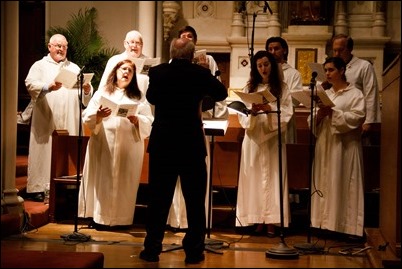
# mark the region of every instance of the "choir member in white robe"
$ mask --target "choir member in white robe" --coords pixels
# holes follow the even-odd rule
[[[117,64],[110,74],[105,87],[95,93],[88,106],[83,113],[83,121],[92,132],[88,144],[84,164],[82,182],[80,186],[78,215],[85,218],[92,217],[95,223],[108,226],[129,225],[133,223],[136,200],[143,163],[144,151],[144,141],[150,134],[153,117],[150,106],[145,97],[138,87],[135,74],[135,64],[129,60],[123,60]],[[139,104],[135,116],[112,116],[109,108],[100,105],[102,95],[117,103],[126,103],[130,100]]]
[[[236,227],[243,227],[255,224],[264,224],[268,226],[267,236],[275,236],[274,231],[269,226],[275,228],[273,224],[281,224],[280,195],[278,132],[278,118],[277,113],[263,113],[278,111],[277,102],[258,104],[248,104],[253,114],[246,116],[238,114],[239,122],[245,130],[245,134],[242,145],[239,175],[236,214]],[[286,127],[293,114],[292,98],[287,86],[283,81],[281,71],[272,54],[266,51],[258,51],[253,58],[249,80],[243,92],[252,92],[269,91],[275,96],[280,96],[280,115],[282,166],[282,175],[283,213],[284,226],[287,227],[290,220],[288,197],[287,168],[286,155]]]
[[[103,88],[110,73],[117,63],[125,59],[139,58],[143,59],[148,57],[142,53],[144,44],[143,43],[143,39],[141,33],[135,30],[130,30],[132,31],[127,32],[126,36],[124,42],[123,40],[125,50],[121,53],[113,56],[109,59],[106,65],[99,85],[99,89]],[[149,79],[147,75],[141,74],[137,71],[137,82],[140,89],[145,95],[148,87]]]
[[[351,37],[343,34],[338,34],[332,38],[332,49],[334,57],[340,57],[346,62],[346,73],[347,81],[363,92],[366,103],[366,117],[365,122],[362,127],[362,132],[363,138],[362,143],[365,145],[369,145],[376,143],[374,126],[381,122],[380,91],[377,79],[373,65],[367,60],[359,58],[352,54],[354,47],[354,42]]]
[[[301,90],[303,89],[301,74],[298,70],[292,67],[287,61],[288,60],[289,48],[286,40],[281,37],[275,36],[267,39],[265,46],[265,49],[271,53],[275,58],[277,62],[281,66],[283,71],[284,81],[288,86],[289,92]],[[295,113],[294,113],[288,124],[287,129],[286,136],[286,143],[297,143],[297,134],[296,117]],[[294,110],[300,103],[294,98],[292,98]]]
[[[71,89],[65,88],[61,82],[54,82],[54,80],[62,67],[78,75],[81,72],[79,66],[71,62],[67,58],[68,43],[64,35],[56,34],[50,38],[48,45],[49,54],[33,64],[25,80],[26,87],[31,97],[31,102],[33,106],[29,146],[28,165],[27,193],[38,193],[36,199],[43,200],[43,193],[46,185],[50,183],[52,139],[52,134],[54,130],[67,130],[70,135],[78,135],[81,109],[79,105],[87,105],[92,95],[93,89],[91,85],[87,83],[83,85],[82,102],[80,103],[80,92],[76,86]]]
[[[334,107],[323,107],[319,102],[319,108],[314,109],[313,130],[316,140],[313,167],[313,179],[311,193],[311,223],[312,227],[358,236],[363,236],[364,216],[363,161],[361,138],[361,129],[365,119],[365,109],[366,105],[363,93],[352,84],[347,82],[345,75],[346,65],[342,59],[338,57],[327,58],[324,64],[324,68],[328,82],[333,85],[326,93],[335,105]],[[311,115],[307,120],[311,127]]]

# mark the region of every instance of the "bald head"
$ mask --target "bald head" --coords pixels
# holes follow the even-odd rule
[[[142,36],[141,33],[135,30],[131,30],[133,31],[129,31],[126,35],[126,36],[125,40],[128,41],[134,40],[138,39],[139,41],[143,42]]]
[[[127,32],[124,42],[124,46],[127,54],[134,58],[142,58],[146,57],[146,56],[142,54],[143,46],[143,39],[141,33],[135,30],[134,30]]]
[[[53,44],[62,43],[64,44],[62,45],[66,45],[68,44],[67,40],[64,35],[60,34],[55,34],[49,39],[49,43]]]
[[[186,38],[176,38],[172,40],[170,48],[170,53],[171,59],[187,59],[192,62],[194,54],[195,50],[195,46],[194,43],[190,40]]]

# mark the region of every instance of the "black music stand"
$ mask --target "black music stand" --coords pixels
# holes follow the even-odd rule
[[[228,120],[216,119],[212,119],[208,120],[204,120],[204,127],[205,135],[211,137],[210,146],[210,169],[208,195],[208,207],[207,230],[207,239],[205,240],[206,250],[215,253],[220,254],[224,254],[216,249],[219,248],[211,246],[222,246],[223,242],[215,240],[210,239],[211,226],[212,210],[212,203],[213,193],[212,189],[213,181],[212,182],[213,174],[213,170],[214,148],[215,144],[214,137],[217,136],[224,136],[228,127]]]

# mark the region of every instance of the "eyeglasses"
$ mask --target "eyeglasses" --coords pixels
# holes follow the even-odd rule
[[[134,41],[132,41],[128,42],[130,41],[125,41],[128,46],[142,46],[143,45],[142,42]]]
[[[55,44],[49,44],[59,49],[66,49],[69,47],[67,45]]]
[[[131,67],[123,66],[122,66],[117,70],[119,70],[124,73],[125,72],[129,73],[133,73],[134,71]]]

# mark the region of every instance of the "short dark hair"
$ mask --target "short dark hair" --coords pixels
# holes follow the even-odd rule
[[[284,60],[288,61],[287,60],[289,51],[288,45],[285,39],[282,38],[278,36],[274,37],[271,37],[266,40],[265,49],[266,50],[268,51],[269,45],[270,43],[277,42],[281,44],[282,48],[286,50],[286,53],[284,55]]]
[[[180,37],[182,33],[187,32],[191,32],[193,36],[193,41],[196,45],[197,41],[197,35],[196,30],[192,27],[188,25],[183,27],[178,31],[178,37]]]
[[[323,65],[324,66],[328,63],[333,63],[336,69],[340,70],[342,69],[344,70],[344,74],[342,75],[342,79],[345,81],[347,81],[345,73],[346,71],[346,64],[344,60],[340,57],[327,57]]]

